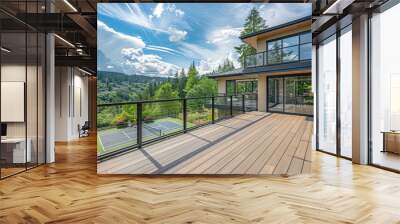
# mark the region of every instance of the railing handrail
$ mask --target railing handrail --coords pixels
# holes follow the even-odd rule
[[[122,102],[114,103],[110,103],[98,104],[97,107],[114,106],[130,105],[134,104],[145,103],[152,103],[167,102],[176,101],[189,100],[204,99],[208,99],[221,97],[225,97],[229,98],[231,96],[224,95],[226,96],[216,95],[215,96],[195,97],[180,98],[168,99],[147,100],[135,101]],[[243,94],[240,94],[232,95],[232,97],[238,97],[244,95],[257,95],[257,93],[247,93]]]

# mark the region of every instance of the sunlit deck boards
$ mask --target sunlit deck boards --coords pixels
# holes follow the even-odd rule
[[[311,163],[311,145],[312,123],[308,118],[300,116],[251,112],[201,128],[192,131],[160,142],[98,164],[98,172],[106,174],[232,174],[264,174],[291,175],[310,171]]]

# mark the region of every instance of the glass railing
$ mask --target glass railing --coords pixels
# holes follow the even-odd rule
[[[97,105],[98,119],[97,118],[98,138],[98,159],[102,160],[130,150],[141,148],[143,145],[151,143],[176,134],[183,133],[191,129],[195,128],[237,115],[257,109],[257,98],[256,94],[244,94],[233,96],[222,96],[191,98],[160,100],[141,101],[105,104]]]
[[[296,62],[302,61],[311,60],[311,53],[312,49],[311,43],[306,43],[293,46],[285,47],[278,49],[274,49],[267,51],[261,52],[254,54],[248,55],[244,57],[244,66],[245,68],[262,66],[279,64],[283,63]]]
[[[259,53],[254,54],[250,55],[247,55],[245,58],[245,67],[251,67],[262,66],[266,64],[265,57],[266,52],[261,52]]]

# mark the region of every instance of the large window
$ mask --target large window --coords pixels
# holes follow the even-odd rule
[[[311,42],[311,33],[309,32],[299,34],[270,41],[267,42],[267,63],[272,64],[290,62],[302,60],[311,60],[311,51],[312,47]]]
[[[400,94],[400,64],[398,58],[398,54],[400,50],[399,35],[397,27],[400,20],[400,3],[387,10],[379,14],[372,15],[371,24],[372,43],[371,54],[371,63],[372,69],[370,82],[371,88],[370,109],[371,130],[372,150],[371,156],[373,164],[397,170],[400,170],[400,102],[399,98]]]
[[[334,35],[321,43],[318,48],[318,79],[317,87],[318,99],[317,104],[318,112],[318,121],[317,125],[318,133],[317,132],[318,149],[332,153],[336,153],[336,138],[337,134],[336,123],[336,98],[337,94],[336,89],[336,78],[337,74],[336,67],[336,36]]]
[[[340,144],[341,155],[345,157],[352,158],[352,28],[350,24],[349,26],[344,29],[340,32],[340,72],[340,140]]]
[[[244,94],[257,93],[258,85],[258,81],[256,80],[227,80],[226,83],[226,95],[230,96],[231,95],[237,95]]]

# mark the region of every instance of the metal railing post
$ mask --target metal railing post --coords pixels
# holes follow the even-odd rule
[[[242,112],[245,113],[245,96],[246,95],[242,94]]]
[[[211,99],[212,106],[211,104],[212,108],[212,116],[211,117],[213,125],[215,122],[215,101],[213,96]]]
[[[183,102],[183,130],[185,134],[187,130],[187,101],[184,97],[182,104]]]
[[[137,140],[138,148],[141,148],[142,146],[142,128],[143,124],[142,111],[142,103],[138,103],[137,106]]]
[[[233,117],[233,97],[231,94],[230,99],[230,116]]]

